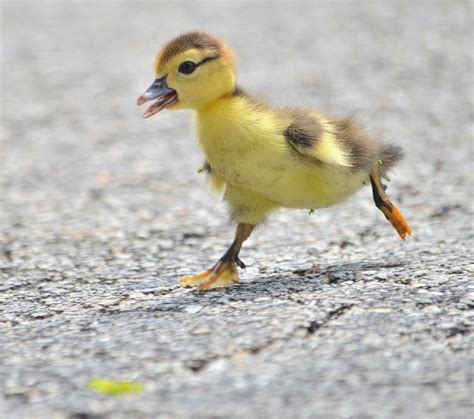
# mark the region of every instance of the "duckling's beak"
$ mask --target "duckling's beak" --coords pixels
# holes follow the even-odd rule
[[[143,118],[148,118],[177,102],[178,98],[177,96],[177,92],[169,87],[166,82],[166,76],[160,78],[155,80],[149,88],[145,91],[143,95],[139,96],[137,100],[137,105],[139,106],[149,101],[156,100],[152,105],[148,107],[143,115]]]

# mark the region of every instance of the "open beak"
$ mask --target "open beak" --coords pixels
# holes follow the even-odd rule
[[[148,118],[177,102],[178,99],[176,91],[167,86],[166,80],[166,76],[155,80],[149,88],[142,95],[138,97],[137,101],[137,105],[139,106],[149,101],[155,100],[155,102],[149,106],[143,114],[143,118]]]

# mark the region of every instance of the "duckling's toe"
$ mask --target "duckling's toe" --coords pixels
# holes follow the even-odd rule
[[[184,286],[195,286],[200,290],[205,291],[233,284],[239,281],[239,276],[235,262],[227,261],[219,261],[212,269],[208,269],[196,275],[185,276],[180,279],[179,283]]]
[[[393,205],[389,207],[381,207],[381,209],[384,214],[389,221],[396,230],[400,237],[405,241],[407,237],[407,234],[411,235],[412,231],[410,227],[397,207]]]
[[[181,277],[179,280],[180,285],[185,286],[196,286],[208,280],[210,275],[212,274],[212,269],[206,269],[206,270],[200,273],[193,275],[189,275]]]

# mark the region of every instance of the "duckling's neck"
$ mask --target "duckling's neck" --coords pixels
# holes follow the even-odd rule
[[[244,92],[241,88],[236,88],[233,92],[222,97],[196,112],[194,121],[197,135],[200,144],[207,157],[212,159],[211,155],[218,151],[227,150],[226,152],[234,150],[240,153],[253,147],[255,143],[280,130],[274,112],[269,108]]]
[[[217,99],[201,107],[195,109],[197,114],[197,119],[215,116],[222,118],[226,116],[234,117],[236,111],[242,115],[248,113],[270,112],[270,108],[263,102],[262,102],[252,95],[248,94],[245,90],[238,85],[235,85],[231,91],[223,95]]]
[[[213,134],[218,134],[214,131],[228,129],[233,126],[240,125],[250,117],[256,110],[249,97],[241,87],[235,86],[232,91],[224,95],[200,108],[196,109],[195,121],[198,129],[198,134],[201,134],[203,129],[207,132],[213,131]]]
[[[237,121],[241,120],[246,112],[242,98],[236,95],[232,92],[225,95],[209,103],[205,106],[196,109],[194,120],[197,134],[199,141],[205,152],[210,147],[218,146],[219,138],[228,136],[228,132],[234,128]]]
[[[234,86],[230,91],[215,99],[209,102],[203,103],[198,106],[194,108],[198,115],[204,115],[214,111],[214,110],[219,109],[223,106],[227,106],[233,99],[239,99],[239,97],[246,96],[242,88],[238,86]]]

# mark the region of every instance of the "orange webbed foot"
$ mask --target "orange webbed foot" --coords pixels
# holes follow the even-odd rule
[[[412,231],[410,227],[397,207],[396,208],[393,204],[389,206],[382,206],[380,209],[396,230],[400,237],[405,241],[407,237],[407,234],[411,235]]]
[[[233,284],[239,281],[239,275],[237,271],[236,263],[232,261],[219,261],[212,269],[208,269],[200,273],[195,275],[183,276],[179,281],[180,284],[184,286],[195,286],[202,291],[209,290]]]

